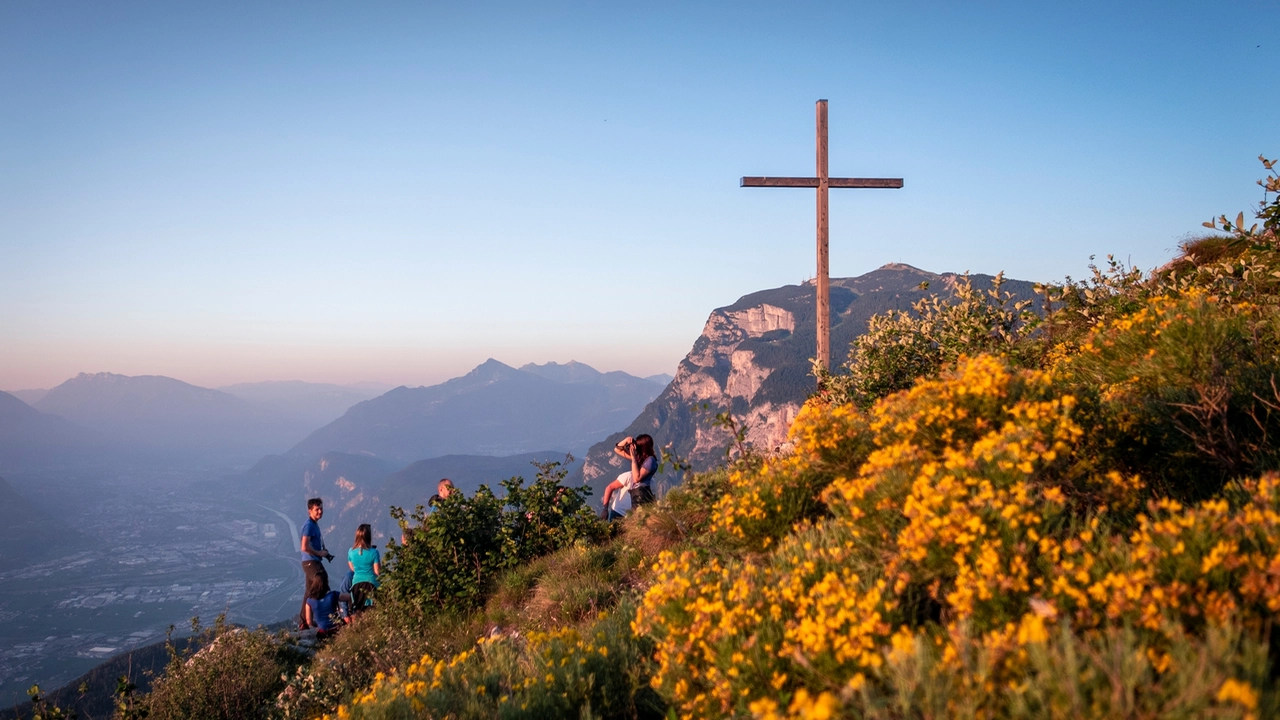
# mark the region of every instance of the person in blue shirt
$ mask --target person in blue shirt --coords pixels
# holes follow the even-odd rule
[[[325,549],[318,522],[323,516],[323,503],[321,498],[308,499],[308,512],[309,518],[301,528],[300,550],[305,582],[304,588],[310,588],[312,579],[318,576],[323,576],[325,586],[329,587],[327,573],[321,562],[322,558],[331,561],[334,556]],[[299,629],[306,629],[307,595],[304,595],[299,621]]]
[[[380,555],[376,547],[371,545],[371,525],[362,523],[356,530],[353,546],[348,552],[348,564],[354,574],[352,580],[353,612],[357,613],[361,611],[371,602],[374,592],[379,586],[381,567]]]
[[[335,633],[340,626],[334,619],[338,612],[338,607],[341,602],[350,602],[350,595],[333,591],[329,588],[327,574],[314,575],[308,582],[304,609],[304,620],[307,626],[317,628],[317,638]]]

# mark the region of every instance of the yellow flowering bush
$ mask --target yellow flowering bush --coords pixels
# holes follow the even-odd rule
[[[1097,653],[1104,645],[1140,655],[1148,693],[1135,707],[1173,707],[1174,681],[1192,670],[1175,666],[1177,657],[1197,658],[1206,632],[1247,634],[1227,658],[1215,656],[1221,678],[1251,689],[1246,693],[1210,687],[1187,707],[1241,717],[1256,710],[1265,673],[1242,671],[1241,643],[1252,642],[1280,605],[1280,494],[1273,476],[1234,484],[1227,496],[1185,507],[1173,499],[1155,499],[1140,475],[1105,468],[1087,454],[1097,413],[1080,418],[1073,385],[1053,372],[1015,369],[993,355],[962,359],[954,370],[876,403],[869,411],[811,402],[793,425],[794,452],[731,478],[732,491],[716,504],[713,527],[745,542],[736,553],[705,545],[662,554],[632,628],[657,643],[654,684],[682,716],[832,717],[846,713],[887,714],[896,697],[902,708],[932,706],[944,715],[993,716],[1055,705],[1042,662],[1046,654]],[[1073,692],[1092,697],[1115,668],[1090,660]],[[806,489],[816,494],[823,513],[789,514],[782,499]],[[1147,331],[1140,317],[1131,328],[1111,328],[1110,336]],[[786,533],[775,527],[782,520],[794,522]]]
[[[866,416],[851,404],[832,408],[817,403],[804,406],[788,431],[795,451],[782,456],[768,459],[761,465],[740,464],[729,471],[723,494],[713,505],[709,530],[720,535],[716,540],[732,545],[736,544],[755,549],[767,548],[790,531],[795,522],[812,516],[821,508],[820,493],[840,473],[857,471],[869,451]]]
[[[941,619],[944,610],[995,625],[1015,614],[1029,593],[1036,528],[1053,519],[1065,500],[1059,488],[1045,480],[1082,431],[1070,421],[1071,397],[1055,397],[1047,374],[1012,370],[995,358],[985,356],[965,361],[956,372],[879,403],[865,416],[852,407],[809,406],[794,424],[794,453],[766,462],[756,477],[733,480],[737,491],[717,503],[715,525],[724,531],[747,537],[779,507],[758,501],[792,484],[820,491],[832,517],[795,527],[767,557],[721,558],[695,549],[659,557],[656,578],[638,612],[636,630],[652,634],[658,644],[656,685],[674,694],[684,715],[692,717],[738,711],[809,676],[857,678],[883,664],[881,649],[898,623]]]
[[[1249,630],[1261,631],[1280,608],[1280,478],[1271,474],[1233,485],[1226,497],[1206,500],[1191,508],[1171,499],[1153,501],[1127,538],[1084,529],[1064,539],[1043,538],[1039,546],[1047,571],[1042,581],[1045,597],[1077,627],[1088,628],[1118,621],[1161,634],[1171,627],[1190,628],[1239,622]]]

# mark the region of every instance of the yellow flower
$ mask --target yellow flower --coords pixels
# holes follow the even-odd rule
[[[1257,706],[1257,694],[1250,684],[1233,679],[1229,679],[1224,682],[1216,696],[1217,701],[1223,703],[1234,702],[1249,710],[1254,710]]]
[[[1019,644],[1024,645],[1045,643],[1048,639],[1048,633],[1045,628],[1043,619],[1037,614],[1032,613],[1023,616],[1018,630],[1017,637]]]

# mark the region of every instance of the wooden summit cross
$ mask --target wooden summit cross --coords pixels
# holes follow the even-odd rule
[[[741,177],[740,187],[796,187],[817,189],[817,274],[815,280],[816,292],[817,341],[816,358],[822,368],[828,368],[830,351],[829,271],[828,188],[903,188],[902,178],[829,178],[828,173],[828,143],[827,100],[823,99],[816,102],[816,177]]]

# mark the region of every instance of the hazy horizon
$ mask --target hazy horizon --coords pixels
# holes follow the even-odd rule
[[[1046,282],[1085,274],[1089,258],[1113,253],[1145,269],[1160,265],[1203,220],[1252,208],[1260,198],[1258,153],[1280,154],[1274,127],[1258,119],[1280,115],[1280,96],[1261,87],[1280,14],[1276,3],[1003,5],[710,3],[649,6],[502,3],[353,6],[339,3],[144,5],[73,3],[0,4],[0,388],[45,388],[83,371],[165,375],[208,387],[262,379],[433,384],[496,356],[514,364],[564,357],[641,376],[674,370],[713,309],[755,291],[803,281],[814,273],[813,192],[738,188],[742,175],[805,175],[813,173],[813,103],[829,99],[832,175],[906,178],[902,191],[834,191],[831,196],[831,273],[850,277],[896,261],[935,272],[972,271]]]
[[[487,358],[457,374],[428,382],[399,382],[376,380],[333,381],[325,380],[315,380],[293,377],[240,380],[232,382],[206,383],[197,382],[187,378],[155,372],[124,373],[110,370],[82,371],[74,373],[48,385],[42,386],[14,387],[0,387],[0,392],[18,392],[36,390],[48,390],[81,374],[93,375],[103,373],[133,377],[144,376],[162,376],[196,386],[213,389],[221,389],[239,385],[300,382],[304,383],[376,390],[382,392],[402,386],[415,387],[435,385],[466,373],[488,360],[492,359],[514,368],[519,368],[527,363],[511,363],[498,358]],[[661,375],[673,375],[675,367],[670,370],[643,374],[627,373],[641,379]],[[528,361],[539,365],[551,362],[557,362],[562,365],[572,362],[583,362],[573,358],[563,361]],[[603,368],[587,363],[583,363],[602,373],[615,371],[615,368]]]

